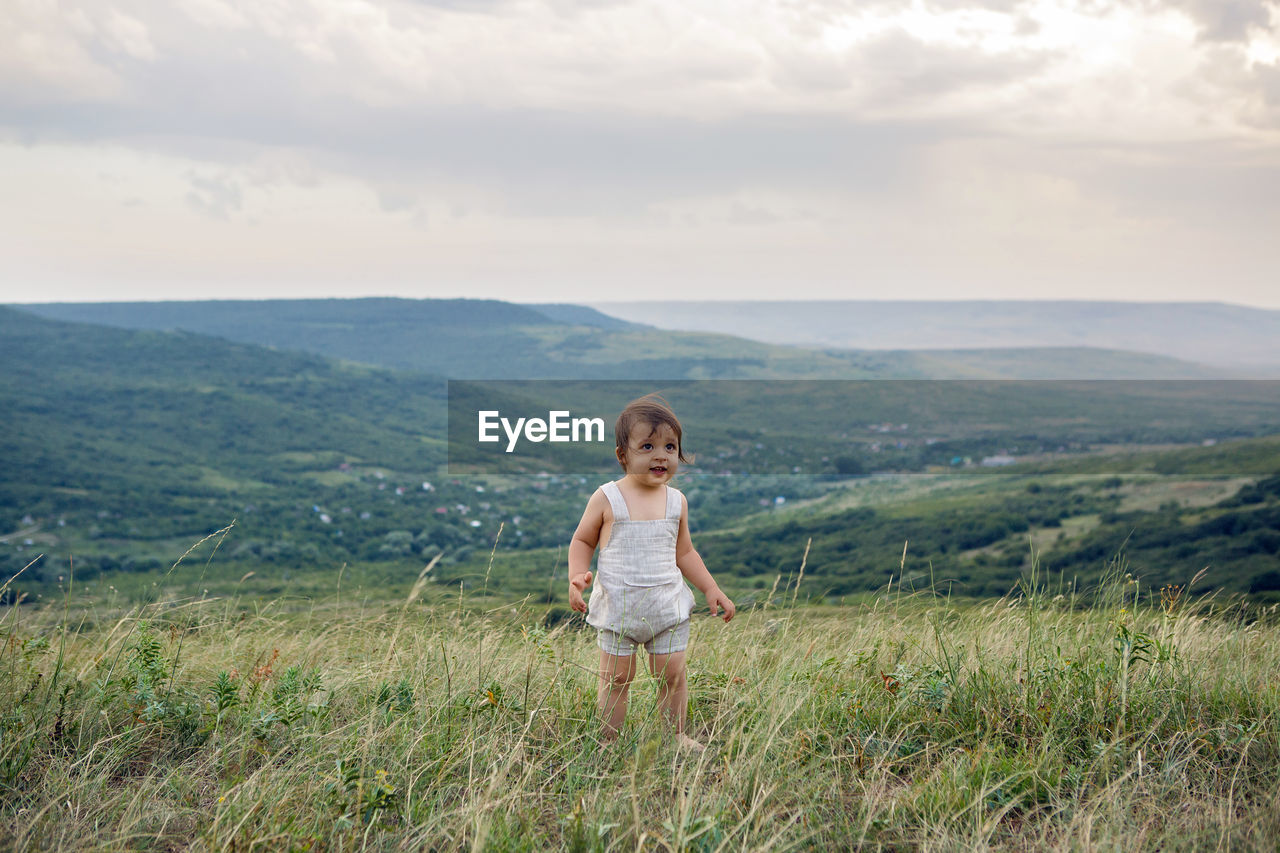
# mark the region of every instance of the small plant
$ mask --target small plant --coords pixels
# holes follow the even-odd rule
[[[340,812],[335,822],[340,828],[352,826],[356,821],[370,825],[381,816],[393,815],[397,812],[401,797],[399,790],[391,783],[386,770],[377,770],[372,777],[364,775],[359,763],[352,759],[337,759],[334,763],[334,773],[329,779],[327,790],[329,799],[336,811]]]
[[[511,712],[520,712],[521,708],[518,697],[510,697],[501,683],[496,680],[491,680],[483,686],[477,689],[474,695],[471,707],[474,712],[487,712],[501,710]]]
[[[208,691],[213,701],[215,716],[220,722],[225,713],[239,706],[241,702],[239,691],[240,684],[236,676],[224,669],[216,675],[214,683]]]
[[[540,659],[549,662],[555,662],[555,650],[551,643],[549,634],[546,628],[541,625],[522,626],[521,631],[524,640],[535,648]]]
[[[414,703],[414,688],[407,678],[403,678],[394,685],[385,681],[380,684],[375,695],[375,704],[380,707],[388,714],[404,714],[412,710]]]
[[[253,738],[263,744],[268,743],[274,734],[276,725],[283,722],[278,713],[273,710],[264,710],[250,721],[250,731]]]
[[[321,687],[321,675],[319,670],[305,671],[299,666],[289,666],[272,688],[270,700],[277,717],[285,726],[290,728],[317,710],[319,706],[307,705],[307,699]]]
[[[139,698],[149,702],[152,695],[162,687],[168,678],[170,666],[164,655],[163,646],[148,623],[144,621],[139,623],[136,638],[130,650],[127,666],[133,677],[131,688],[136,688],[139,692]]]
[[[724,833],[718,818],[711,816],[682,815],[676,820],[665,820],[662,827],[670,834],[670,843],[674,849],[694,853],[709,853],[720,848],[724,839]]]

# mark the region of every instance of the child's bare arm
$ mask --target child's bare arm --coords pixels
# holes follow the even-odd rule
[[[599,488],[591,497],[570,543],[568,553],[569,596],[571,609],[581,612],[587,612],[587,607],[581,592],[592,582],[592,574],[589,570],[591,559],[599,540],[608,499]]]
[[[688,527],[688,501],[682,497],[683,504],[676,550],[676,563],[683,576],[704,594],[712,614],[717,615],[723,608],[723,619],[726,623],[734,617],[736,609],[732,601],[720,589],[700,556],[693,546]]]

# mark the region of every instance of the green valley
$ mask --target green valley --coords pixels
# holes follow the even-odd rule
[[[177,587],[307,595],[345,580],[386,595],[412,582],[426,561],[441,555],[430,579],[441,589],[482,589],[492,595],[563,600],[564,547],[589,493],[615,471],[606,446],[516,470],[493,470],[449,457],[445,378],[470,360],[517,377],[548,358],[530,340],[568,341],[570,327],[551,316],[533,324],[526,307],[451,302],[417,337],[452,328],[451,354],[435,374],[359,363],[384,356],[350,349],[345,360],[197,334],[58,321],[0,307],[0,402],[6,413],[0,493],[0,574],[8,579],[29,565],[5,595],[46,596],[74,574],[86,594],[111,587],[145,599]],[[699,547],[729,588],[753,601],[796,574],[808,547],[802,595],[832,602],[856,598],[887,583],[940,584],[962,597],[1006,594],[1033,562],[1068,585],[1098,579],[1120,553],[1148,584],[1182,583],[1207,566],[1198,586],[1268,601],[1277,595],[1279,407],[1271,382],[1016,382],[892,380],[902,370],[866,354],[829,355],[779,347],[776,359],[749,342],[707,336],[665,362],[672,377],[653,380],[620,344],[598,366],[602,376],[627,373],[629,381],[520,381],[484,386],[507,400],[611,414],[630,396],[660,390],[682,415],[697,464],[681,472]],[[701,381],[735,356],[724,340],[766,365],[773,381]],[[387,316],[365,329],[350,317],[356,338],[387,343]],[[274,335],[290,324],[272,303],[258,323]],[[168,571],[192,543],[235,522],[228,532],[203,544],[171,575]],[[643,337],[656,331],[613,326],[608,332]],[[826,378],[841,358],[849,358],[841,380]],[[560,314],[578,324],[591,316],[566,309]],[[532,337],[510,336],[515,321]],[[810,378],[778,381],[791,370]]]

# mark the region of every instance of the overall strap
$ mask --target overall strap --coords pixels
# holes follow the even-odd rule
[[[667,495],[666,518],[670,520],[679,520],[682,514],[683,508],[682,494],[678,490],[666,485]]]
[[[601,488],[608,500],[612,509],[615,521],[629,521],[630,518],[626,503],[615,481],[608,481]]]

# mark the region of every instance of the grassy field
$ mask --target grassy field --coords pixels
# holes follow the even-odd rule
[[[1026,581],[1019,594],[978,606],[888,587],[856,608],[777,606],[744,611],[732,624],[697,617],[690,654],[691,731],[712,746],[703,756],[676,751],[655,711],[652,679],[637,682],[624,735],[611,747],[600,744],[594,706],[596,654],[591,633],[572,620],[547,625],[544,606],[459,595],[446,599],[424,582],[402,600],[373,602],[338,588],[321,600],[279,599],[266,604],[200,596],[126,607],[105,596],[90,603],[11,607],[0,616],[0,847],[19,849],[391,850],[396,849],[542,850],[973,849],[1274,850],[1280,838],[1280,631],[1273,613],[1242,610],[1214,600],[1190,601],[1170,587],[1152,594],[1118,568],[1090,610],[1077,608],[1070,593]]]

